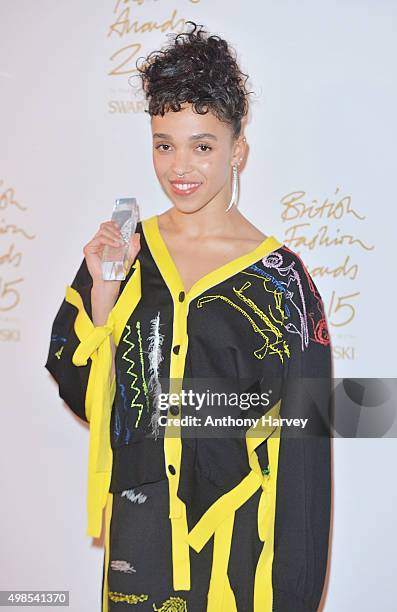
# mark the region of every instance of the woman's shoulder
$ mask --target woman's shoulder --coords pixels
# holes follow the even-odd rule
[[[321,299],[319,290],[309,270],[308,266],[300,255],[291,249],[283,243],[262,259],[263,266],[268,272],[280,281],[282,287],[287,294],[295,288],[304,293],[306,298]]]
[[[306,348],[310,341],[326,345],[330,342],[323,299],[318,286],[301,255],[283,244],[263,258],[263,265],[265,270],[272,278],[281,296],[282,305],[286,317],[285,328],[290,334],[298,334],[302,341],[302,351]]]

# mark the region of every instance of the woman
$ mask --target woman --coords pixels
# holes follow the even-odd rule
[[[55,319],[47,367],[58,382],[60,395],[80,418],[90,422],[87,534],[98,537],[105,507],[105,549],[102,611],[129,610],[132,604],[140,610],[206,612],[307,612],[317,610],[323,589],[327,562],[330,513],[330,442],[328,431],[331,364],[329,337],[321,297],[301,258],[273,236],[264,235],[236,209],[238,170],[247,154],[242,122],[248,110],[246,81],[227,42],[192,23],[194,29],[177,36],[169,46],[150,55],[138,69],[149,104],[153,142],[153,160],[157,178],[173,205],[165,212],[140,221],[129,247],[131,266],[125,281],[101,281],[101,255],[105,245],[119,245],[120,232],[111,221],[104,222],[84,250],[85,257]],[[226,406],[215,406],[208,394],[200,406],[183,400],[182,390],[228,391]],[[229,398],[236,394],[247,402],[233,406]],[[295,417],[293,428],[279,418]],[[182,425],[188,415],[189,426]]]

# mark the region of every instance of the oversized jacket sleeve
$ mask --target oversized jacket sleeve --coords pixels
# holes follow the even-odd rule
[[[52,324],[50,344],[46,363],[44,367],[49,371],[57,383],[59,395],[76,415],[83,420],[88,422],[85,411],[85,398],[92,360],[88,358],[87,365],[77,367],[72,362],[72,357],[80,342],[74,330],[74,323],[78,310],[64,298]],[[91,299],[92,278],[89,272],[84,257],[71,285],[80,295],[83,301],[85,310],[92,320]]]
[[[304,308],[290,314],[288,342],[290,353],[283,383],[281,417],[308,418],[308,423],[304,430],[283,426],[281,430],[278,460],[274,533],[274,553],[272,574],[273,592],[273,612],[315,612],[318,608],[324,586],[328,556],[331,500],[331,449],[330,420],[332,416],[331,395],[331,381],[332,371],[331,348],[322,299],[315,284],[302,263],[301,273]],[[307,335],[300,333],[304,319],[307,323]]]
[[[86,395],[92,363],[91,357],[88,358],[86,365],[75,366],[71,359],[80,342],[75,330],[75,322],[78,312],[77,308],[64,298],[52,324],[51,337],[47,360],[44,366],[51,374],[57,383],[59,395],[76,415],[84,421],[89,422],[86,412]],[[85,311],[92,322],[91,290],[93,283],[84,257],[71,285],[81,297]],[[132,266],[125,278],[120,284],[118,299],[135,271],[135,266]]]

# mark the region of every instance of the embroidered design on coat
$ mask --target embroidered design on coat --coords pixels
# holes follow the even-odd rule
[[[121,434],[121,423],[120,410],[117,402],[115,406],[114,429],[115,438],[119,438]],[[124,413],[126,410],[127,400],[126,395],[125,386],[120,380],[120,371],[117,367],[117,374],[116,378],[118,382],[118,385],[123,402],[123,407]]]
[[[159,433],[159,424],[160,410],[159,399],[162,389],[159,380],[159,366],[163,358],[161,347],[165,336],[159,332],[160,324],[160,312],[158,312],[156,317],[151,320],[150,327],[151,332],[148,338],[149,344],[148,352],[149,366],[149,372],[150,376],[148,384],[148,388],[153,397],[153,409],[151,417],[151,422],[152,432],[156,440]]]
[[[109,591],[108,596],[112,601],[117,602],[125,602],[129,604],[137,604],[145,601],[148,599],[148,595],[144,595],[126,594],[121,592],[117,592]]]
[[[137,321],[136,324],[137,333],[139,346],[139,352],[141,368],[142,386],[144,391],[146,402],[147,411],[149,411],[150,407],[148,393],[148,386],[146,382],[145,375],[145,371],[144,358],[142,346],[141,325],[140,321]]]
[[[323,302],[317,291],[315,286],[301,258],[287,247],[283,246],[277,251],[275,251],[262,259],[263,266],[277,273],[284,280],[278,281],[284,288],[284,294],[286,299],[285,308],[289,318],[294,309],[298,314],[299,323],[299,330],[294,323],[290,322],[284,325],[288,332],[300,334],[302,351],[308,346],[310,340],[325,345],[330,344],[330,339],[326,321]],[[306,277],[309,289],[315,300],[317,312],[308,312],[304,293],[303,284],[300,273],[295,268],[296,261],[292,259],[289,263],[285,262],[283,255],[287,254],[295,255],[301,263],[303,272]],[[309,319],[312,330],[312,336],[310,336],[309,325]],[[270,275],[272,279],[276,279]]]
[[[121,493],[121,497],[127,497],[127,499],[133,503],[137,503],[140,504],[144,503],[147,499],[146,495],[140,492],[136,493],[134,489],[127,489],[129,490],[125,490]]]
[[[61,347],[54,353],[55,357],[59,360],[61,357],[64,347],[65,342],[66,344],[67,339],[64,337],[57,334],[52,334],[51,339],[51,343],[54,342],[59,342],[63,343]]]
[[[54,342],[59,341],[65,343],[66,343],[67,339],[67,338],[54,333],[54,334],[51,335],[51,342]]]
[[[56,352],[55,353],[55,357],[56,355],[57,359],[60,359],[61,357],[62,351],[63,353],[64,346],[60,346],[62,347]]]
[[[158,612],[187,612],[187,606],[186,601],[179,597],[171,597],[165,601],[159,609],[153,603],[153,609]]]
[[[130,574],[131,573],[136,573],[136,570],[132,567],[130,563],[124,560],[112,560],[110,566],[112,570]]]
[[[266,356],[276,354],[284,364],[284,356],[291,357],[290,347],[288,343],[288,334],[298,334],[301,340],[301,350],[304,351],[308,346],[310,340],[326,345],[330,342],[323,303],[306,268],[301,260],[302,268],[307,279],[310,293],[314,296],[316,304],[316,312],[309,312],[307,308],[303,283],[300,273],[295,268],[296,261],[292,259],[290,263],[285,263],[283,254],[290,253],[301,259],[286,247],[282,247],[263,258],[262,263],[270,272],[255,264],[250,265],[247,269],[241,272],[241,275],[258,278],[262,281],[265,293],[271,294],[274,300],[274,304],[268,304],[264,310],[250,297],[246,293],[253,283],[247,280],[243,283],[239,289],[234,286],[232,290],[239,300],[244,303],[245,309],[240,305],[225,295],[204,295],[196,301],[197,308],[202,308],[204,304],[217,299],[224,301],[247,319],[256,334],[260,336],[264,343],[253,351],[253,355],[258,359],[262,359]]]
[[[137,401],[142,394],[142,390],[136,384],[138,377],[134,370],[135,366],[135,361],[128,356],[135,347],[135,343],[130,339],[131,333],[131,327],[128,323],[126,326],[127,332],[121,340],[130,346],[128,348],[122,355],[122,359],[131,364],[125,372],[132,377],[130,388],[133,392],[133,395],[131,400],[130,407],[137,410],[137,417],[135,420],[135,428],[138,427],[141,417],[143,409],[143,404],[141,401]],[[136,325],[137,329],[138,341],[141,347],[140,330],[140,322],[138,321]],[[144,389],[146,386],[145,382]]]
[[[279,322],[270,311],[268,315],[251,299],[243,295],[243,292],[253,284],[247,280],[240,289],[232,288],[239,299],[245,303],[266,325],[264,328],[260,327],[245,309],[227,297],[222,295],[206,295],[197,300],[197,308],[201,308],[206,303],[216,299],[222,300],[235,309],[247,319],[255,332],[264,340],[264,344],[252,352],[257,359],[263,359],[268,354],[277,354],[282,362],[284,362],[284,355],[290,356],[289,347],[284,338],[282,332],[277,325]]]

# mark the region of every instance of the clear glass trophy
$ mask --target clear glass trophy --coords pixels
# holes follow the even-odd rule
[[[121,198],[116,200],[113,210],[111,220],[117,223],[120,229],[123,244],[118,247],[113,247],[105,244],[102,257],[102,276],[103,280],[125,280],[129,264],[128,257],[129,242],[132,235],[136,231],[136,226],[139,220],[139,208],[135,198]]]

